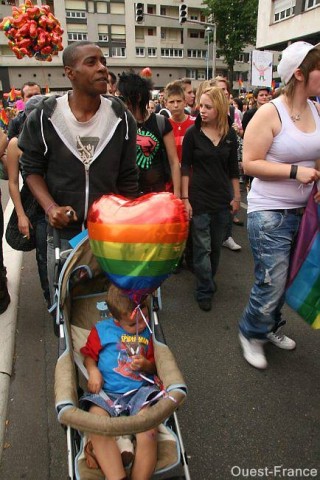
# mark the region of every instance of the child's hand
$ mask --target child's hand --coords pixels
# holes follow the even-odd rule
[[[132,357],[131,368],[132,370],[145,372],[150,374],[154,374],[156,372],[156,368],[154,363],[145,358],[144,356],[140,355],[136,355]]]
[[[103,378],[98,368],[94,368],[96,369],[91,369],[89,376],[88,383],[88,390],[92,393],[99,393],[103,384]]]
[[[136,371],[139,370],[145,370],[147,359],[142,355],[134,355],[136,356],[132,356],[131,367],[131,369]]]

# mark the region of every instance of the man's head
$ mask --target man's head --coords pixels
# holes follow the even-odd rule
[[[264,104],[269,102],[270,100],[269,95],[270,97],[270,91],[268,87],[257,87],[253,92],[253,96],[255,100],[257,108],[261,107]]]
[[[164,89],[161,89],[158,94],[158,98],[160,106],[164,107],[165,106],[164,99]]]
[[[21,92],[22,100],[26,103],[32,96],[41,94],[41,88],[37,83],[33,82],[25,82],[21,88]]]
[[[117,88],[117,78],[115,74],[113,72],[109,71],[108,72],[108,93],[111,95],[115,95]]]
[[[180,80],[182,87],[184,91],[186,104],[188,107],[193,108],[195,103],[195,94],[192,87],[192,83],[191,79],[187,78],[184,78]]]
[[[229,102],[230,92],[230,85],[227,79],[221,76],[217,76],[214,80],[214,85],[222,89],[225,95]]]
[[[94,96],[106,93],[108,86],[108,71],[106,65],[106,60],[100,48],[94,43],[87,41],[73,42],[63,51],[63,64],[67,75],[72,85],[73,89],[88,95],[90,96]]]
[[[179,117],[184,114],[184,109],[186,104],[185,99],[185,94],[181,85],[178,80],[177,82],[172,82],[168,84],[165,89],[164,94],[166,108],[170,111],[171,115]]]

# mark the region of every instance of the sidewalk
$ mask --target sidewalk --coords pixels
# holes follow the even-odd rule
[[[47,311],[40,285],[34,251],[23,255],[20,284],[20,292],[14,331],[15,337],[14,359],[11,376],[8,376],[8,404],[5,418],[4,445],[0,467],[0,480],[60,480],[67,477],[67,449],[65,432],[57,420],[54,405],[54,371],[58,353],[58,341],[53,332],[52,320]]]
[[[23,253],[14,250],[10,248],[3,238],[4,263],[7,268],[8,288],[11,299],[8,309],[0,317],[1,326],[0,345],[0,461],[2,456],[4,441],[5,424],[7,416],[8,397],[13,368],[13,362],[15,343],[15,337],[20,284],[21,268]],[[4,232],[13,208],[13,204],[10,199],[4,213]]]

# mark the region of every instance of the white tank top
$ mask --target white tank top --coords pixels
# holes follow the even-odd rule
[[[280,97],[272,101],[278,111],[282,126],[281,131],[275,136],[272,144],[266,156],[266,160],[271,162],[293,164],[300,166],[310,167],[314,168],[316,160],[320,158],[320,118],[317,110],[312,101],[308,100],[316,125],[314,132],[310,133],[305,133],[300,131],[293,122],[287,110]],[[248,195],[248,213],[255,211],[281,209],[297,208],[305,206],[313,185],[303,185],[292,179],[282,179],[274,181],[270,181],[254,178],[251,189]]]

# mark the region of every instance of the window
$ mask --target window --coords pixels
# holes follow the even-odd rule
[[[126,57],[126,48],[124,47],[112,47],[111,53],[112,51],[112,57]]]
[[[103,33],[100,34],[99,32],[98,37],[98,41],[101,42],[108,42],[108,35]]]
[[[294,9],[296,4],[296,0],[275,0],[274,5],[274,22],[282,21],[283,20],[293,15],[294,13]]]
[[[98,1],[97,3],[96,1],[96,5],[97,13],[108,13],[107,6],[107,2]]]
[[[236,61],[244,63],[246,62],[247,64],[249,61],[250,57],[249,53],[241,53]]]
[[[156,34],[156,29],[154,28],[148,28],[147,31],[147,35],[150,36],[155,36]]]
[[[161,51],[161,57],[178,58],[183,58],[183,51],[182,49],[166,48],[162,48]]]
[[[150,5],[148,5],[147,8],[147,13],[150,14],[156,14],[156,11],[154,6]]]
[[[148,48],[148,56],[151,57],[156,57],[157,55],[157,49],[153,47],[149,47],[151,48]]]
[[[145,48],[143,47],[136,47],[136,56],[139,57],[145,57]]]
[[[108,25],[102,24],[98,24],[98,38],[99,42],[108,42]]]
[[[306,0],[305,5],[305,10],[307,10],[312,8],[318,5],[320,5],[320,0]]]
[[[161,16],[165,16],[167,15],[166,11],[166,7],[162,6],[160,8],[160,14]]]
[[[125,12],[125,8],[124,3],[122,3],[110,2],[110,13],[113,14],[124,14]]]
[[[76,41],[87,40],[88,35],[86,34],[88,33],[84,33],[70,32],[72,33],[68,33],[68,40],[71,41]]]
[[[117,41],[126,39],[126,35],[125,26],[123,25],[111,25],[111,34],[112,40]]]
[[[187,57],[190,58],[201,58],[205,59],[206,57],[206,50],[194,49],[188,49],[187,52]]]
[[[73,11],[67,10],[66,13],[66,18],[80,19],[86,18],[86,12],[82,11]]]
[[[186,77],[194,80],[197,78],[197,71],[193,69],[187,69],[186,72]]]
[[[66,10],[70,9],[71,10],[81,10],[86,11],[86,1],[84,0],[65,0],[65,6]],[[43,2],[41,3],[45,3],[47,2]]]
[[[206,72],[203,70],[199,70],[198,73],[197,79],[200,80],[205,80],[206,78]]]

